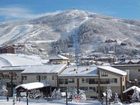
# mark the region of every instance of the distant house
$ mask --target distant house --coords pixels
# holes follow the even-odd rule
[[[111,66],[125,71],[129,72],[129,76],[128,74],[130,81],[135,81],[135,79],[139,79],[137,80],[140,81],[140,64],[130,64],[132,63],[126,64],[121,64],[123,63],[114,65]]]
[[[89,65],[96,64],[96,60],[95,62],[94,57],[84,57],[80,59],[80,60],[81,65]]]
[[[104,43],[117,43],[117,40],[109,39],[104,41],[106,42]]]
[[[96,60],[94,61],[99,61],[107,63],[114,63],[116,60],[117,59],[113,56],[102,56],[94,59]]]
[[[1,46],[0,49],[0,54],[5,53],[15,53],[15,49],[13,45],[9,46]]]
[[[70,59],[66,57],[61,55],[53,55],[49,57],[49,63],[54,64],[65,64],[69,63],[70,60],[68,60]]]
[[[127,89],[123,91],[124,97],[125,95],[125,100],[129,101],[132,100],[132,96],[135,91],[138,91],[140,94],[140,88],[136,86],[131,86],[133,87],[130,87]]]
[[[119,60],[113,64],[120,65],[122,65],[127,64],[125,65],[130,64],[140,64],[140,59],[122,59],[124,60]]]

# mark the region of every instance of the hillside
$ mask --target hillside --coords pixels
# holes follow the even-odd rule
[[[108,16],[104,16],[99,14],[89,12],[80,10],[69,10],[57,13],[53,13],[39,18],[25,21],[0,24],[0,44],[1,46],[13,44],[23,44],[25,48],[21,48],[19,52],[23,52],[29,54],[38,54],[44,56],[54,53],[59,52],[73,52],[74,50],[72,34],[73,36],[75,34],[78,35],[81,52],[81,53],[86,54],[88,54],[93,51],[101,51],[105,53],[109,51],[115,51],[117,55],[118,54],[127,54],[131,55],[139,53],[140,49],[140,21],[132,20],[128,20],[116,18]]]

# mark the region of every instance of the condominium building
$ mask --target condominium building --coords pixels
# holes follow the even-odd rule
[[[126,79],[127,74],[126,72],[119,69],[114,68],[109,66],[98,66],[92,65],[94,66],[77,66],[79,67],[74,66],[70,66],[65,69],[59,76],[59,85],[61,89],[65,91],[66,88],[70,89],[77,88],[84,90],[87,96],[90,97],[98,97],[100,92],[100,96],[103,92],[105,92],[108,87],[112,89],[113,92],[117,92],[120,95],[122,95],[123,90],[126,88]]]

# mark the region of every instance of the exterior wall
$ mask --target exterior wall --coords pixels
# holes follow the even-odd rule
[[[97,88],[98,84],[90,84],[85,81],[86,82],[82,82],[82,79],[86,79],[84,80],[89,79],[96,79],[98,78],[89,77],[91,78],[85,77],[80,77],[78,78],[79,80],[79,88],[82,90],[84,90],[87,96],[88,97],[92,97],[90,96],[95,97],[97,97]],[[77,86],[77,78],[76,77],[59,77],[59,79],[74,79],[74,82],[73,83],[69,83],[69,82],[66,84],[61,84],[59,80],[59,83],[60,88],[66,88],[67,87],[73,89],[75,88],[76,90]]]
[[[40,81],[45,81],[50,84],[50,86],[57,87],[57,75],[56,74],[22,74],[22,83],[38,82],[40,77]],[[23,79],[23,76],[26,76],[27,77],[27,79]],[[39,76],[41,76],[39,77]],[[45,78],[44,78],[45,77]]]
[[[104,80],[105,79],[110,79],[110,84],[107,85],[110,86],[108,85],[114,86],[119,86],[120,84],[120,76],[110,73],[106,71],[100,71],[100,78]],[[117,83],[115,83],[111,80],[116,79],[117,79]],[[102,84],[101,85],[102,87]],[[104,86],[104,85],[103,84],[103,86]]]
[[[53,87],[57,87],[59,85],[60,88],[67,88],[65,87],[72,88],[77,88],[77,78],[79,79],[79,88],[83,90],[85,90],[87,97],[97,97],[98,93],[98,77],[92,76],[94,77],[89,77],[85,75],[84,77],[73,77],[74,76],[69,77],[65,77],[59,76],[59,83],[57,81],[58,77],[58,75],[56,74],[21,74],[21,72],[16,72],[16,79],[13,79],[13,82],[17,84],[17,85],[22,83],[26,83],[35,82],[39,81],[39,78],[36,77],[40,76],[40,82],[41,81],[46,81]],[[122,91],[121,86],[125,88],[126,84],[126,76],[122,76],[109,72],[102,70],[100,70],[100,77],[101,85],[100,83],[101,91],[103,92],[105,91],[107,87],[111,87],[111,88],[113,92],[117,92],[119,95]],[[68,80],[65,84],[61,84],[61,83],[60,79],[67,80],[67,79],[71,81],[69,82]],[[0,77],[1,79],[2,80],[6,82],[10,82],[10,78],[6,79],[4,79]],[[22,79],[25,75],[27,78]],[[45,76],[46,76],[46,78],[42,78]],[[9,73],[8,71],[7,73]]]
[[[13,72],[13,78],[11,77],[12,75],[10,72],[1,72],[0,79],[1,82],[6,85],[6,84],[11,82],[12,79],[13,83],[13,84],[17,85],[21,83],[21,72]]]
[[[5,85],[7,88],[9,96],[12,96],[13,94],[13,88],[18,85],[21,84],[21,71],[12,71],[12,74],[11,71],[7,72],[0,72],[0,85]]]
[[[125,65],[115,65],[111,66],[125,71],[129,71],[129,79],[133,81],[135,79],[136,79],[140,80],[140,64],[129,64]]]
[[[110,79],[110,83],[105,86],[108,87],[114,88],[114,90],[112,89],[113,92],[116,92],[117,89],[117,93],[122,95],[122,93],[126,88],[126,83],[127,79],[126,81],[127,77],[126,79],[127,76],[123,76],[112,73],[107,71],[101,70],[100,73],[100,78],[103,79],[109,78]],[[104,86],[106,85],[102,85],[102,84],[99,86]],[[117,83],[116,81],[117,79]]]
[[[60,88],[68,87],[69,88],[77,88],[77,78],[79,78],[79,88],[83,90],[84,90],[88,98],[89,97],[97,97],[98,93],[98,77],[59,77],[60,80],[59,83]],[[126,86],[125,87],[126,82],[125,84],[126,79],[125,81],[125,76],[122,76],[123,79],[122,80],[124,81],[121,81],[121,76],[119,75],[114,74],[109,72],[104,73],[104,71],[101,71],[100,74],[100,81],[101,93],[105,92],[108,86],[109,87],[111,88],[113,93],[116,92],[119,94],[121,94],[122,90],[121,92],[121,89],[123,87],[125,88]],[[64,79],[62,80],[68,79],[69,82],[69,79],[74,79],[74,82],[72,83],[66,82],[68,83],[62,84],[61,83],[61,79]],[[94,79],[94,82],[92,84],[88,81],[87,83],[87,81],[83,82],[83,79],[87,80],[90,79]],[[106,74],[107,75],[102,75],[102,74]],[[122,85],[122,86],[121,88],[121,83]],[[114,80],[115,78],[115,82]]]

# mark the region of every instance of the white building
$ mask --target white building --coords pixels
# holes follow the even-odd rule
[[[114,91],[112,92],[117,92],[122,95],[122,91],[125,89],[126,85],[126,79],[127,74],[126,72],[119,69],[116,69],[112,67],[108,66],[98,66],[94,65],[88,66],[81,66],[75,67],[77,66],[71,65],[67,66],[66,64],[53,64],[43,65],[40,58],[33,56],[28,56],[20,54],[1,54],[0,57],[0,81],[4,83],[9,89],[9,91],[12,91],[12,88],[15,86],[23,83],[40,82],[44,81],[48,83],[53,88],[58,88],[60,87],[63,91],[66,87],[71,88],[77,88],[77,87],[85,91],[88,97],[97,97],[99,93],[101,93],[105,91],[107,87],[112,87],[110,88]]]
[[[86,95],[89,97],[97,97],[99,92],[102,94],[102,93],[106,91],[107,87],[111,87],[111,88],[113,92],[117,92],[118,94],[122,95],[123,90],[126,88],[126,77],[127,73],[121,70],[108,66],[98,66],[92,65],[94,66],[77,66],[79,67],[74,66],[70,66],[63,71],[59,76],[59,86],[63,89],[65,90],[66,87],[71,88],[79,88],[83,90],[85,90]]]
[[[25,67],[24,71],[21,72],[22,78],[22,83],[26,83],[35,82],[45,81],[49,83],[50,85],[50,86],[54,87],[58,87],[58,75],[66,68],[66,64],[60,64],[58,65],[50,64],[48,65],[43,65],[31,66]]]

